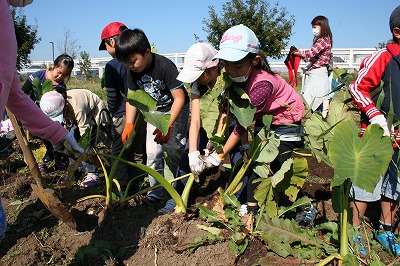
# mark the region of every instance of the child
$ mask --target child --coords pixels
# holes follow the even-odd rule
[[[122,22],[112,22],[105,27],[101,34],[101,43],[98,50],[106,50],[114,58],[105,65],[105,85],[107,92],[107,100],[108,108],[112,117],[113,127],[113,141],[111,154],[114,156],[118,156],[124,145],[122,141],[122,133],[125,127],[126,111],[126,103],[122,94],[126,94],[126,83],[127,69],[124,64],[115,58],[115,45],[121,32],[127,28]],[[136,135],[133,140],[136,145],[127,145],[121,159],[127,160],[136,163],[143,163],[145,139],[146,135],[145,123],[141,114],[135,128]],[[128,166],[123,163],[119,163],[115,173],[115,177],[123,188],[127,185],[130,177],[138,176],[141,172],[136,168]]]
[[[66,54],[62,54],[56,58],[51,66],[48,70],[40,70],[36,72],[29,76],[24,84],[21,89],[35,102],[39,103],[41,95],[35,95],[34,88],[32,83],[35,78],[39,79],[40,84],[44,83],[46,79],[50,79],[54,86],[66,89],[65,81],[69,80],[74,64],[73,58]],[[46,163],[54,160],[54,155],[51,143],[45,140],[42,140],[46,148],[46,153],[43,159],[43,161],[38,164],[40,170],[45,173],[48,171]],[[56,164],[56,170],[65,170],[60,164]],[[57,167],[60,166],[60,168]]]
[[[32,83],[35,78],[38,78],[41,84],[47,79],[51,80],[54,86],[58,87],[67,88],[65,83],[69,80],[72,71],[74,67],[74,62],[71,56],[63,54],[58,56],[48,70],[40,70],[36,72],[29,76],[24,84],[21,89],[35,101],[39,102],[41,98],[37,99],[37,95],[34,94],[34,87]]]
[[[376,52],[366,59],[361,63],[357,78],[350,86],[350,92],[358,108],[367,119],[370,124],[378,124],[384,131],[384,136],[397,135],[397,126],[393,130],[389,130],[388,123],[394,125],[398,125],[400,113],[399,96],[400,98],[400,81],[399,77],[400,73],[400,5],[393,10],[390,17],[389,24],[393,39],[393,43],[388,44],[386,47]],[[386,173],[383,177],[381,195],[381,208],[382,210],[379,222],[380,224],[379,228],[375,233],[375,237],[381,244],[395,255],[400,255],[400,245],[392,231],[392,226],[398,207],[400,199],[400,187],[398,179],[398,167],[400,166],[398,158],[399,152],[398,146],[395,141],[395,147],[393,156]],[[380,93],[374,93],[375,97],[371,97],[371,93],[380,87],[381,80],[384,84],[383,86],[384,98],[378,108],[377,104]],[[392,102],[394,110],[393,121],[388,121],[387,118]]]
[[[252,30],[241,24],[228,29],[223,35],[219,46],[220,50],[215,57],[221,60],[225,70],[233,81],[244,88],[250,99],[251,104],[256,107],[256,112],[253,119],[256,121],[255,129],[256,131],[263,127],[260,119],[266,114],[274,115],[271,128],[280,138],[279,154],[275,160],[271,163],[271,169],[274,173],[278,171],[283,163],[290,157],[293,149],[302,145],[301,130],[301,120],[303,115],[304,107],[301,98],[289,84],[280,76],[271,70],[265,57],[260,51],[258,39]],[[210,155],[203,158],[207,166],[218,166],[226,155],[232,150],[239,141],[241,136],[246,132],[246,128],[237,123],[233,131],[224,146],[222,152],[218,154],[214,152]],[[249,177],[247,185],[247,211],[255,212],[258,208],[256,200],[254,198],[254,191],[257,185],[252,182],[257,178],[253,172]],[[298,126],[286,126],[285,123],[294,124]]]
[[[47,92],[42,97],[40,104],[40,106],[43,112],[55,121],[62,123],[67,127],[70,125],[77,125],[79,132],[76,133],[79,139],[86,131],[90,127],[97,126],[97,124],[104,125],[107,123],[107,113],[103,111],[106,107],[104,103],[100,98],[100,97],[88,90],[82,89],[75,89],[71,90],[67,90],[65,95],[56,91]],[[88,173],[84,180],[80,183],[82,187],[89,187],[101,183],[94,165],[87,165]]]
[[[212,89],[220,80],[220,68],[218,63],[219,59],[213,60],[213,58],[218,51],[208,43],[199,42],[194,44],[187,50],[184,62],[184,66],[177,78],[180,81],[191,84],[191,110],[189,132],[189,147],[188,154],[184,153],[182,157],[182,162],[179,169],[185,173],[190,172],[186,169],[188,164],[190,171],[196,175],[202,171],[203,161],[199,158],[200,150],[204,149],[208,140],[205,130],[201,127],[200,106],[200,102],[201,98],[207,91]],[[175,207],[175,202],[171,199],[166,202],[165,207],[158,210],[158,213],[165,213],[172,212]],[[188,160],[184,158],[187,155]]]
[[[188,123],[189,109],[189,98],[183,83],[177,80],[178,71],[175,65],[168,59],[160,55],[152,53],[150,44],[144,32],[139,29],[127,29],[122,32],[116,44],[116,57],[125,64],[129,70],[127,74],[127,86],[128,90],[143,90],[157,101],[157,108],[156,113],[166,114],[170,114],[169,132],[165,135],[162,135],[161,131],[147,122],[146,152],[147,156],[147,165],[163,174],[164,164],[163,154],[166,152],[170,163],[169,168],[176,177],[181,155],[186,144],[186,136]],[[133,123],[137,112],[136,107],[126,103],[126,122],[122,137],[124,142],[133,130]],[[162,188],[149,191],[147,197],[149,202],[152,203],[165,199],[165,190]],[[154,178],[150,176],[150,185],[153,186],[158,183]]]
[[[332,34],[330,28],[328,19],[323,16],[317,16],[311,21],[312,28],[312,32],[314,36],[313,45],[310,50],[300,51],[295,51],[293,54],[301,57],[304,61],[309,62],[306,68],[305,76],[306,76],[301,93],[308,105],[312,104],[311,109],[313,111],[320,110],[326,118],[329,106],[329,100],[328,95],[330,92],[328,68],[332,55],[331,48],[332,50]]]
[[[0,36],[2,36],[2,49],[0,49],[0,115],[4,113],[6,107],[19,118],[25,128],[34,134],[44,139],[49,140],[53,145],[58,145],[65,140],[69,143],[74,150],[78,152],[83,152],[83,150],[78,144],[70,133],[58,123],[53,121],[46,116],[38,107],[20,88],[20,81],[17,73],[15,69],[17,54],[17,46],[14,28],[13,20],[11,15],[9,3],[14,6],[23,6],[31,3],[31,0],[19,1],[12,0],[9,2],[5,0],[0,0]],[[7,223],[5,214],[0,198],[0,241],[4,236]]]

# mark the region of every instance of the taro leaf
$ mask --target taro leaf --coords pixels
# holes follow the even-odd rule
[[[220,235],[221,231],[221,229],[214,227],[206,226],[199,224],[195,225],[200,229],[204,230],[212,234],[216,235]]]
[[[265,178],[260,178],[254,181],[255,182],[260,182],[257,187],[257,188],[254,193],[254,197],[257,201],[259,206],[261,206],[265,205],[265,212],[271,217],[276,216],[278,212],[278,207],[277,203],[274,199],[274,191],[271,182],[271,177],[267,177]]]
[[[284,162],[279,170],[271,177],[271,182],[273,188],[274,186],[274,189],[277,185],[279,183],[284,179],[285,173],[289,171],[293,162],[293,159],[289,159]]]
[[[170,114],[165,114],[149,112],[142,112],[143,116],[145,121],[151,124],[157,128],[162,132],[164,136],[168,133],[170,120]]]
[[[90,142],[92,131],[92,127],[88,127],[83,135],[79,140],[79,144],[85,151],[89,148]]]
[[[248,245],[248,239],[246,238],[240,242],[240,244],[233,239],[232,238],[229,242],[229,247],[231,255],[237,256],[243,253],[246,249]],[[240,234],[238,233],[237,233],[235,234]]]
[[[40,81],[39,78],[35,77],[32,81],[33,82],[31,82],[34,88],[41,88],[41,86],[42,86]]]
[[[358,257],[356,255],[349,253],[344,257],[342,266],[348,266],[359,265]]]
[[[261,130],[257,135],[254,140],[254,146],[259,148],[255,150],[255,154],[250,154],[251,157],[253,157],[253,161],[260,163],[269,163],[273,161],[276,157],[278,154],[278,147],[280,143],[280,139],[279,138],[275,133],[271,132],[266,132],[265,130]],[[264,134],[267,133],[267,135]]]
[[[42,95],[48,92],[52,91],[54,86],[52,81],[49,79],[47,79],[43,82],[42,87]]]
[[[217,215],[219,214],[215,211],[210,210],[203,206],[204,205],[199,205],[198,207],[200,211],[200,217],[206,218],[208,222],[215,222],[224,223],[224,220]]]
[[[290,245],[295,242],[300,242],[304,245],[310,245],[315,246],[318,248],[324,248],[329,245],[325,244],[319,239],[309,230],[304,230],[297,225],[296,221],[292,220],[275,217],[270,218],[267,214],[262,214],[258,225],[254,233],[255,235],[259,235],[261,239],[265,242],[269,250],[270,250],[282,257],[286,257],[294,253]]]
[[[276,190],[281,193],[283,193],[288,196],[289,200],[293,202],[296,200],[298,193],[303,186],[308,175],[308,164],[306,158],[295,158],[293,159],[289,159],[285,161],[281,168],[278,172],[284,171],[284,179],[279,182],[276,186]],[[287,168],[286,164],[290,163],[288,162],[293,162],[289,165],[290,169],[286,170]],[[275,174],[276,175],[279,173]],[[273,179],[274,181],[274,176]]]
[[[381,176],[386,172],[393,153],[391,141],[389,137],[382,137],[383,130],[378,125],[374,124],[368,126],[362,138],[357,137],[359,130],[356,126],[355,122],[350,120],[346,120],[337,125],[334,131],[334,137],[332,140],[328,154],[334,166],[334,177],[332,181],[332,186],[340,186],[345,180],[349,178],[353,184],[367,191],[372,193]]]
[[[127,96],[126,101],[130,103],[131,105],[136,107],[138,109],[143,112],[147,112],[154,111],[157,109],[157,101],[144,91],[142,90],[133,91],[129,90]]]
[[[269,168],[266,164],[262,163],[254,163],[252,166],[253,171],[259,176],[262,177],[268,177],[270,171]]]
[[[212,90],[208,90],[201,98],[200,103],[200,113],[203,127],[207,133],[208,138],[211,138],[216,132],[219,121],[220,113],[221,115],[220,107],[222,100],[222,94],[227,87],[231,86],[232,82],[226,73],[227,72],[223,72],[218,78]]]
[[[241,204],[235,196],[233,195],[224,194],[222,197],[222,199],[225,207],[226,206],[232,206],[234,209],[239,210],[241,206]]]
[[[306,196],[304,196],[296,201],[291,205],[287,207],[283,206],[281,206],[278,212],[278,216],[282,216],[285,213],[289,211],[296,211],[296,208],[299,207],[309,205],[312,201],[312,199],[311,199]]]
[[[229,94],[228,98],[230,105],[230,110],[235,116],[239,124],[246,128],[252,124],[256,110],[256,109],[250,102],[250,100],[248,96],[243,89],[235,85],[234,89],[229,90]]]

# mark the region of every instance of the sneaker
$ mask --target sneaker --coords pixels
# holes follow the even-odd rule
[[[362,242],[362,238],[361,234],[357,234],[359,235],[356,237],[353,236],[353,240],[359,247],[359,254],[364,257],[367,255],[367,252]]]
[[[397,240],[397,237],[390,231],[384,231],[376,230],[375,235],[375,237],[382,246],[393,253],[393,255],[397,256],[400,255],[400,245]]]
[[[93,173],[88,173],[85,179],[81,182],[80,186],[85,187],[89,187],[97,185],[101,183],[101,182],[97,174]]]
[[[316,217],[318,211],[317,211],[312,203],[310,205],[301,207],[299,211],[297,212],[296,217],[296,221],[301,227],[310,228],[313,224],[314,220]]]
[[[150,195],[146,197],[145,201],[146,203],[151,205],[158,204],[164,201],[163,199],[160,199]]]
[[[159,209],[157,212],[159,214],[165,214],[172,213],[174,210],[176,206],[176,205],[173,199],[169,199],[166,203],[164,207]]]
[[[43,174],[44,174],[48,172],[48,168],[46,164],[43,162],[42,162],[38,163],[38,165],[39,171]]]
[[[246,213],[247,215],[247,202],[246,204],[242,204],[239,211],[239,216],[243,217]]]

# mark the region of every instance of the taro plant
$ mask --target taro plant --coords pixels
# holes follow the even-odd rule
[[[51,80],[50,79],[46,79],[43,83],[43,85],[37,77],[32,80],[33,90],[34,95],[36,100],[35,99],[36,103],[39,103],[41,98],[43,94],[52,90],[54,86]]]
[[[101,153],[94,153],[98,157],[106,179],[106,195],[92,195],[85,197],[79,200],[85,200],[91,198],[105,198],[107,206],[111,204],[113,197],[112,188],[113,182],[116,186],[118,191],[119,201],[126,201],[145,193],[149,190],[156,188],[157,187],[151,187],[141,191],[132,196],[128,196],[129,187],[133,181],[131,179],[125,192],[122,191],[119,182],[114,177],[115,172],[119,163],[124,163],[130,166],[138,168],[147,174],[153,176],[166,190],[174,200],[176,204],[175,212],[186,212],[187,204],[190,190],[194,180],[194,176],[190,174],[168,181],[159,173],[155,170],[143,164],[138,164],[121,159],[121,157],[126,148],[126,145],[134,145],[132,141],[134,134],[133,132],[117,157]],[[162,114],[154,112],[157,108],[156,101],[145,92],[141,90],[136,91],[129,91],[125,100],[137,108],[143,116],[146,122],[150,123],[158,128],[165,134],[168,132],[170,118],[170,114]],[[189,177],[182,195],[179,195],[171,184],[172,182],[185,177]],[[104,163],[101,157],[105,157],[114,160],[114,161],[108,174]],[[78,160],[79,165],[81,161]]]

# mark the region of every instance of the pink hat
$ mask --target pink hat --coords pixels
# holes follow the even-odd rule
[[[105,42],[104,40],[111,37],[119,35],[123,29],[121,31],[121,27],[126,27],[125,24],[124,24],[120,22],[113,22],[109,24],[102,30],[101,36],[101,40],[102,40],[99,47],[99,50],[106,50]]]
[[[185,57],[184,62],[184,66],[177,78],[179,80],[186,83],[191,83],[197,80],[207,68],[210,68],[218,65],[218,60],[213,60],[213,57],[217,54],[217,50],[208,43],[199,42],[192,45],[188,50]]]
[[[61,123],[63,122],[63,109],[65,105],[65,101],[63,96],[59,93],[56,91],[52,91],[45,93],[41,98],[40,103],[40,107],[43,112],[54,121],[57,121]]]

